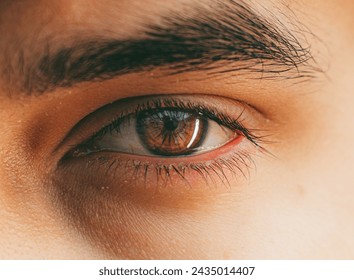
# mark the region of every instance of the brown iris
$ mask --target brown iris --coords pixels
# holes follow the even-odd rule
[[[137,130],[140,138],[145,147],[153,154],[167,156],[176,156],[191,154],[195,149],[199,147],[202,142],[207,131],[207,119],[200,114],[179,109],[157,109],[155,110],[149,110],[141,112],[137,117]]]

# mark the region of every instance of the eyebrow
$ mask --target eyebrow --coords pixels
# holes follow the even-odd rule
[[[68,46],[61,47],[54,51],[48,46],[35,63],[25,65],[20,55],[21,68],[23,73],[22,90],[27,93],[43,93],[59,87],[70,87],[80,82],[93,81],[101,81],[113,78],[123,74],[149,70],[159,67],[166,69],[169,75],[178,74],[193,71],[206,71],[211,75],[229,74],[234,75],[259,73],[259,78],[291,78],[295,79],[312,77],[315,68],[309,63],[313,60],[310,50],[310,46],[305,46],[278,20],[270,21],[255,12],[249,5],[242,1],[225,0],[216,2],[215,9],[211,10],[204,7],[196,8],[191,16],[172,13],[162,18],[161,24],[145,26],[143,35],[138,38],[122,40],[113,39],[91,38],[72,43]]]

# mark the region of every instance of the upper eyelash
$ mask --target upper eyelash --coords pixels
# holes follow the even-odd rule
[[[187,110],[202,115],[207,118],[214,121],[219,124],[227,127],[232,130],[240,133],[256,146],[261,148],[259,143],[262,137],[256,136],[253,131],[243,126],[241,120],[244,110],[240,113],[236,119],[224,114],[204,105],[194,103],[189,101],[185,102],[179,99],[170,98],[156,99],[156,98],[138,104],[135,109],[122,112],[118,118],[116,118],[93,135],[86,141],[78,146],[81,146],[99,139],[107,134],[115,131],[119,132],[120,125],[128,118],[134,116],[143,111],[167,108]]]

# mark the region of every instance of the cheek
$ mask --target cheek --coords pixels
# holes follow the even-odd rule
[[[177,244],[183,244],[183,232],[188,231],[185,222],[185,217],[191,215],[192,209],[184,209],[173,196],[150,191],[136,190],[134,184],[115,185],[116,190],[109,189],[113,186],[106,187],[104,180],[97,184],[92,180],[81,180],[78,185],[67,177],[64,184],[55,185],[62,190],[55,194],[54,198],[57,203],[57,207],[64,209],[64,215],[75,229],[82,233],[94,246],[106,252],[108,257],[127,258],[131,259],[168,257],[165,252],[167,248],[174,251],[179,250],[184,247]],[[188,206],[193,208],[197,202],[193,200]],[[171,203],[178,209],[170,208]],[[169,242],[175,240],[175,244]]]

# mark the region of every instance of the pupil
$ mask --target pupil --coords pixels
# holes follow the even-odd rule
[[[173,131],[178,127],[179,121],[175,119],[171,119],[170,117],[166,117],[164,120],[164,128],[169,131]]]

